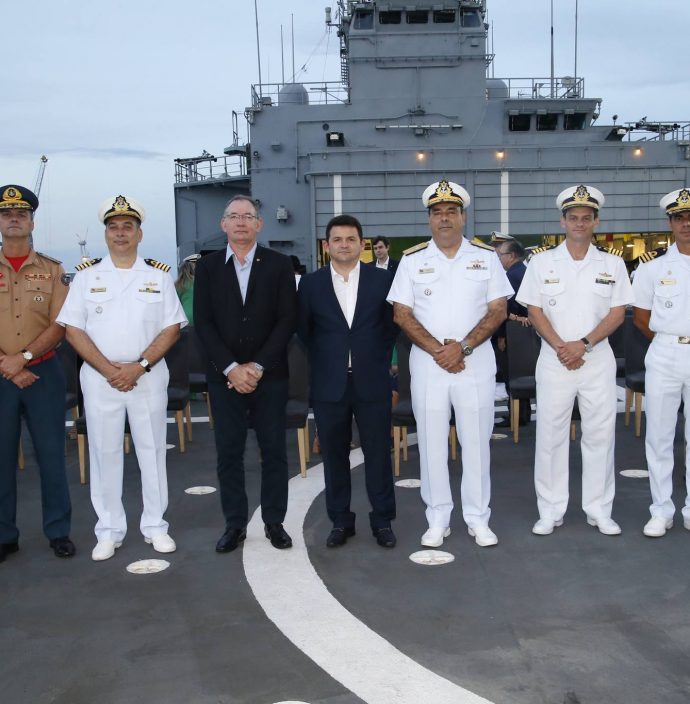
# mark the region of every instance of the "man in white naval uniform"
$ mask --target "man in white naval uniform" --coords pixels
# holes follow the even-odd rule
[[[626,304],[632,303],[631,285],[622,258],[599,249],[592,244],[592,237],[605,199],[601,192],[593,187],[581,185],[566,189],[557,196],[556,203],[561,213],[561,226],[565,231],[565,243],[532,257],[517,295],[518,302],[528,307],[529,318],[543,340],[536,370],[537,398],[535,462],[535,480],[539,517],[533,528],[535,535],[547,535],[563,523],[569,496],[569,428],[574,402],[577,397],[581,417],[582,489],[582,507],[590,524],[606,535],[618,535],[622,530],[611,517],[615,487],[614,464],[615,427],[617,399],[615,359],[607,338],[623,322]]]
[[[638,266],[633,284],[635,298],[634,323],[652,341],[645,359],[646,435],[646,452],[652,498],[650,509],[651,517],[642,531],[649,537],[661,537],[672,527],[675,509],[672,498],[674,457],[673,448],[679,404],[682,398],[685,406],[686,474],[687,491],[690,495],[690,476],[687,471],[690,461],[690,334],[690,191],[687,187],[669,193],[661,199],[660,206],[667,214],[675,243],[665,251],[647,253],[649,261]],[[682,511],[684,527],[690,531],[690,496],[687,496]]]
[[[453,507],[448,469],[448,437],[451,408],[454,408],[462,455],[463,472],[461,486],[463,516],[469,532],[480,546],[496,545],[498,539],[488,526],[490,511],[490,437],[494,423],[495,357],[489,338],[506,317],[506,302],[513,290],[493,248],[476,246],[463,238],[466,208],[471,202],[466,190],[457,184],[444,180],[433,184],[423,192],[422,202],[428,211],[432,240],[408,249],[399,265],[388,299],[394,306],[395,321],[413,343],[410,359],[412,405],[417,426],[420,457],[421,491],[429,527],[421,539],[422,546],[439,547],[450,533],[450,520]]]
[[[109,559],[126,535],[126,518],[122,502],[124,421],[127,414],[141,472],[143,505],[140,527],[145,539],[157,552],[172,552],[177,548],[168,533],[168,524],[163,518],[168,502],[166,466],[167,392],[169,374],[163,357],[179,337],[179,331],[187,322],[174,288],[168,266],[149,259],[143,260],[137,254],[142,235],[143,208],[135,200],[119,196],[106,200],[98,215],[104,225],[109,257],[81,264],[57,322],[66,326],[67,339],[85,361],[80,374],[89,437],[91,497],[98,519],[95,530],[98,542],[92,553],[93,560]]]

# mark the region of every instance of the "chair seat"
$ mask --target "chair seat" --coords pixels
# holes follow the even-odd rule
[[[299,428],[303,428],[307,422],[309,408],[309,404],[305,401],[291,399],[287,401],[286,410],[286,428],[292,429]]]
[[[645,393],[645,370],[630,373],[625,375],[626,387],[637,393]]]
[[[392,412],[392,425],[397,426],[411,426],[416,424],[415,418],[413,413],[411,400],[405,399],[398,402]]]
[[[167,411],[180,411],[184,409],[189,401],[189,397],[190,395],[188,390],[179,388],[169,387],[168,390],[168,398]]]
[[[520,399],[531,398],[536,396],[536,381],[534,376],[524,376],[510,380],[510,394],[513,399]]]
[[[189,381],[190,391],[194,393],[200,393],[208,391],[208,386],[207,377],[205,373],[199,372],[189,372]]]
[[[78,404],[78,394],[76,393],[67,392],[65,399],[65,409],[68,410],[75,408]]]
[[[625,358],[617,357],[615,358],[616,364],[616,377],[621,378],[625,377]]]

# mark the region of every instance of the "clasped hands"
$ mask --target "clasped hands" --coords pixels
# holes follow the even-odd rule
[[[145,372],[144,368],[137,362],[130,362],[126,363],[116,362],[109,362],[114,370],[106,379],[111,387],[122,392],[129,392],[136,386],[138,380]]]
[[[555,347],[558,359],[567,369],[572,370],[580,369],[585,362],[583,356],[585,353],[585,344],[580,340],[564,342]]]
[[[229,371],[227,375],[227,388],[232,389],[242,394],[247,394],[255,391],[263,375],[263,371],[258,370],[254,362],[247,362],[249,363],[239,364]]]
[[[437,364],[446,371],[450,373],[459,373],[465,369],[464,353],[459,342],[456,341],[445,344],[432,352],[432,357]]]
[[[26,361],[20,352],[14,355],[0,355],[0,373],[2,377],[13,382],[18,388],[22,389],[26,388],[40,378],[26,367]]]

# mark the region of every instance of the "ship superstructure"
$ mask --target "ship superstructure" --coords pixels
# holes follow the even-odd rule
[[[239,174],[232,175],[199,156],[193,177],[179,168],[176,189],[178,241],[181,256],[225,243],[217,224],[223,203],[234,190],[248,189],[260,202],[265,224],[261,237],[264,244],[297,256],[312,269],[318,262],[326,222],[335,214],[348,211],[361,219],[367,237],[386,235],[402,246],[429,236],[426,219],[419,194],[432,181],[443,176],[463,184],[474,198],[465,230],[469,237],[499,231],[534,242],[559,234],[553,205],[556,194],[566,186],[582,182],[597,186],[607,195],[599,237],[623,249],[628,260],[657,245],[667,228],[657,205],[661,195],[689,181],[690,129],[688,122],[598,124],[602,99],[586,97],[583,77],[490,78],[488,69],[494,57],[487,51],[486,0],[373,0],[362,2],[339,0],[334,20],[327,9],[326,18],[340,36],[341,76],[336,82],[253,85],[246,115],[250,131],[250,145],[240,145],[236,138],[224,157],[240,159]],[[209,227],[200,214],[216,198]]]

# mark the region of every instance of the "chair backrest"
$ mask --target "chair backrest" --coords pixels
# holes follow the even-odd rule
[[[66,383],[66,389],[67,393],[71,393],[77,395],[79,391],[78,372],[78,362],[77,353],[65,338],[56,349],[57,354],[62,366]]]
[[[408,337],[401,332],[398,336],[396,343],[398,367],[398,386],[399,402],[411,399],[410,382],[410,375],[409,358],[412,344]]]
[[[190,373],[205,375],[207,370],[206,364],[201,349],[201,343],[197,335],[193,326],[188,326],[182,330],[182,334],[186,334],[188,346],[189,369]]]
[[[634,325],[632,315],[626,315],[623,326],[625,361],[625,371],[626,375],[633,373],[645,370],[644,359],[650,342]]]
[[[190,346],[189,341],[189,333],[187,329],[183,328],[180,333],[180,337],[165,355],[165,360],[169,370],[169,387],[172,387],[189,391],[189,350]]]
[[[506,324],[506,331],[508,366],[508,375],[509,381],[520,377],[535,376],[536,365],[541,345],[541,340],[533,326],[524,326],[518,322],[508,320]]]
[[[309,373],[307,352],[304,345],[297,335],[294,335],[288,344],[288,356],[289,378],[288,398],[292,400],[308,401],[309,391]]]

